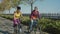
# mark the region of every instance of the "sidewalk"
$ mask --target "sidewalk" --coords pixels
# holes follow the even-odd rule
[[[13,21],[0,17],[0,34],[10,34],[14,32],[13,27]],[[24,31],[27,31],[27,26],[22,25],[23,32]],[[36,33],[39,34],[38,30]],[[24,34],[28,34],[25,32],[24,32]],[[34,32],[31,33],[34,34]],[[47,34],[47,33],[46,32],[46,34]]]

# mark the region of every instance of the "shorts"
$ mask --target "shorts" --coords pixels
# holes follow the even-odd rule
[[[20,24],[20,19],[13,19],[13,27],[17,26],[17,24]]]

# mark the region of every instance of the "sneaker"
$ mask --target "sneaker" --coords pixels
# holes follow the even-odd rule
[[[22,29],[20,27],[20,32],[22,32]]]

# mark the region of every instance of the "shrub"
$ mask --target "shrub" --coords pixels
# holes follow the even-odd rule
[[[42,31],[46,31],[52,33],[53,32],[52,30],[54,30],[57,33],[58,32],[60,33],[60,20],[52,20],[52,19],[47,19],[47,18],[45,18],[44,17],[38,20],[38,26],[37,27],[41,27],[42,28]],[[22,24],[24,24],[24,25],[29,25],[30,22],[30,20],[28,16],[24,16],[24,18],[21,18],[21,22],[22,22]],[[8,19],[13,20],[13,15],[8,15],[7,17],[6,15],[1,15],[3,17]],[[51,31],[50,30],[51,30]],[[52,32],[51,32],[52,31]]]

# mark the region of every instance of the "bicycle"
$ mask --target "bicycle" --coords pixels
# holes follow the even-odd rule
[[[42,30],[40,29],[42,29],[42,25],[40,24],[41,25],[35,24],[37,25],[32,25],[32,31],[29,31],[30,33],[31,34],[33,30],[34,34],[36,34],[37,30],[39,30],[39,34],[42,34]],[[29,30],[29,29],[28,28],[28,30]]]
[[[18,23],[14,29],[14,34],[19,34],[24,33],[20,31],[20,27],[22,29],[21,25],[19,24]]]
[[[30,26],[29,29],[28,29],[30,34],[32,33],[30,32],[34,31],[35,34],[36,34],[36,28],[37,24],[35,19],[31,24],[30,22]],[[32,29],[32,31],[30,30]],[[35,22],[35,23],[34,24],[34,22]]]
[[[38,24],[34,27],[33,25],[33,30],[34,34],[38,34],[36,33],[38,29],[39,30],[39,34],[43,34],[42,31],[42,25],[39,26]]]

